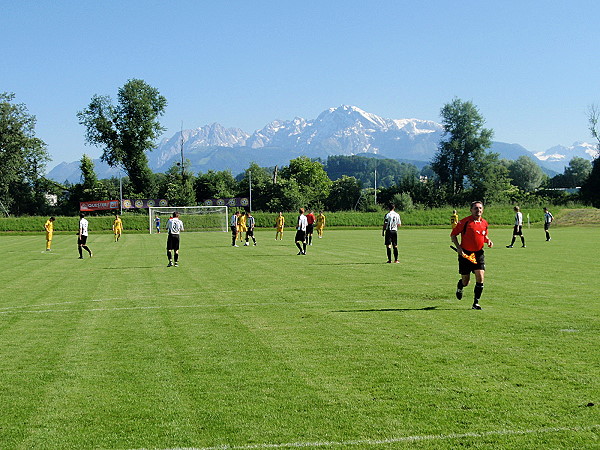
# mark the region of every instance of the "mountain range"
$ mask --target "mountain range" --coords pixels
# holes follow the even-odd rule
[[[261,129],[250,134],[238,128],[225,128],[217,123],[175,133],[172,137],[163,139],[153,151],[148,153],[149,167],[156,172],[165,172],[174,164],[181,161],[182,149],[184,159],[190,161],[193,172],[230,169],[234,175],[244,171],[252,161],[263,167],[287,165],[291,159],[301,156],[326,159],[329,155],[364,155],[394,159],[422,166],[428,163],[437,151],[437,146],[443,134],[443,126],[433,121],[418,119],[387,119],[364,111],[357,107],[345,105],[323,111],[316,119],[308,120],[298,117],[291,120],[274,120]],[[532,158],[550,175],[562,172],[573,156],[578,156],[591,160],[595,154],[595,145],[579,142],[570,147],[558,146],[534,154],[520,145],[494,141],[490,150],[499,153],[501,158],[513,160],[524,155]],[[51,179],[61,182],[67,180],[73,183],[80,181],[79,161],[69,163],[63,162],[52,169],[47,176]],[[97,177],[102,179],[118,175],[118,169],[112,168],[99,160],[94,160]]]

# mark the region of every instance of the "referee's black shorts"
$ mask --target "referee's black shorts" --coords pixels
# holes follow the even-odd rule
[[[459,267],[459,274],[464,275],[470,274],[476,270],[485,270],[484,250],[483,249],[473,253],[475,254],[476,263],[473,263],[467,259],[459,255],[458,257]],[[465,251],[466,255],[470,252]]]

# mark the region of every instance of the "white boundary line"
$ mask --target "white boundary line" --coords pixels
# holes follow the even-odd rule
[[[97,308],[75,309],[43,309],[45,310],[35,309],[28,310],[24,308],[35,308],[41,306],[54,306],[81,303],[87,303],[89,301],[78,301],[76,302],[68,302],[22,306],[0,309],[0,315],[34,313],[42,314],[43,313],[85,312],[119,311],[124,310],[147,310],[170,309],[203,308],[242,307],[255,307],[279,305],[294,305],[303,304],[322,305],[322,302],[314,301],[275,302],[232,303],[215,303],[203,304],[181,305],[132,306],[128,307]],[[372,300],[353,300],[352,303],[372,303]],[[91,302],[100,302],[110,300],[121,300],[119,299],[88,300]],[[185,294],[190,296],[197,294]],[[146,297],[137,297],[141,299]],[[383,299],[379,301],[387,301]]]
[[[126,301],[140,299],[146,299],[149,295],[137,295],[139,296],[116,297],[112,297],[96,299],[67,301],[63,302],[46,303],[0,307],[0,314],[4,311],[39,307],[44,306],[52,306],[76,304],[84,303],[114,301],[124,300]],[[198,295],[197,290],[192,292],[183,292],[161,293],[160,297],[189,297]],[[243,289],[219,291],[225,293],[256,292],[261,291],[272,290],[269,288],[265,288],[261,289]],[[209,306],[219,306],[217,305],[206,305]],[[233,304],[228,304],[226,305],[230,306]]]
[[[372,439],[341,441],[289,442],[291,443],[272,444],[268,443],[233,446],[225,445],[210,447],[177,448],[165,449],[166,450],[243,450],[277,448],[323,447],[344,446],[375,445],[384,445],[407,442],[428,441],[438,441],[468,438],[481,438],[491,436],[503,436],[569,432],[581,432],[594,431],[600,428],[600,424],[596,424],[588,427],[553,427],[525,430],[502,430],[451,434],[406,436],[402,437],[383,439]]]

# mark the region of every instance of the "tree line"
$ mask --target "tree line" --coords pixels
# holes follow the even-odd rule
[[[126,177],[98,180],[92,159],[84,154],[80,161],[81,183],[56,183],[44,177],[45,165],[49,159],[45,143],[35,136],[35,116],[29,114],[25,105],[14,103],[14,94],[0,94],[0,210],[5,214],[72,214],[78,211],[80,201],[118,199],[122,189],[123,198],[167,198],[172,206],[196,205],[208,198],[252,197],[252,209],[267,211],[290,211],[302,206],[314,209],[376,211],[382,203],[394,202],[402,209],[464,204],[475,198],[491,203],[528,201],[535,199],[557,203],[568,200],[584,201],[600,208],[600,169],[597,157],[592,163],[582,158],[573,158],[563,173],[549,178],[530,157],[522,156],[514,161],[502,160],[497,153],[490,152],[494,130],[485,128],[485,120],[474,103],[455,98],[440,110],[444,132],[435,155],[429,163],[420,169],[412,163],[361,156],[331,156],[325,161],[299,157],[291,160],[287,166],[265,168],[253,163],[242,173],[235,175],[228,171],[191,172],[189,160],[175,163],[164,173],[153,173],[148,166],[147,152],[155,148],[157,139],[164,130],[159,121],[167,106],[167,99],[142,80],[132,79],[119,89],[116,104],[110,97],[95,95],[87,106],[76,114],[84,129],[87,144],[102,147],[102,160],[123,170]],[[600,145],[597,108],[591,107],[588,117],[590,132]],[[567,188],[582,186],[580,194],[569,194],[556,188]],[[58,199],[58,205],[49,205],[47,194],[54,194]]]

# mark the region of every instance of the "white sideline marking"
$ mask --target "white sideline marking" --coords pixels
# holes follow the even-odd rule
[[[52,306],[72,304],[95,302],[115,301],[122,300],[146,299],[148,295],[141,295],[137,296],[117,297],[96,299],[82,300],[48,303],[25,305],[21,305],[5,307],[0,307],[0,313],[6,310],[33,308],[43,306]],[[197,296],[199,292],[170,293],[162,293],[160,297],[182,297]],[[260,289],[245,289],[221,291],[219,292],[228,293],[253,292],[271,290],[267,288]]]
[[[304,301],[284,302],[227,303],[217,304],[219,303],[184,305],[164,305],[103,308],[71,309],[52,309],[38,310],[34,309],[28,310],[24,308],[35,308],[41,306],[52,306],[69,304],[106,301],[107,299],[102,300],[95,300],[72,302],[67,302],[51,304],[8,307],[3,310],[0,307],[0,314],[39,313],[82,312],[105,311],[136,310],[169,309],[200,308],[242,307],[251,307],[271,305],[284,305],[313,304],[318,305],[323,303],[316,301]],[[363,303],[367,302],[371,303],[374,301],[368,300],[354,300],[353,303]],[[108,300],[121,300],[121,298]],[[146,297],[137,297],[141,299]]]
[[[395,438],[381,439],[372,439],[341,441],[294,442],[289,443],[273,444],[268,443],[244,445],[236,446],[224,445],[212,447],[191,447],[164,449],[167,450],[248,450],[252,449],[312,447],[352,446],[357,445],[382,445],[405,442],[428,441],[436,441],[469,438],[478,438],[490,436],[517,435],[522,435],[544,433],[552,433],[568,431],[574,432],[591,431],[600,428],[600,425],[594,425],[587,427],[555,427],[527,430],[502,430],[482,432],[474,432],[458,434],[436,435],[425,435],[407,436]]]

